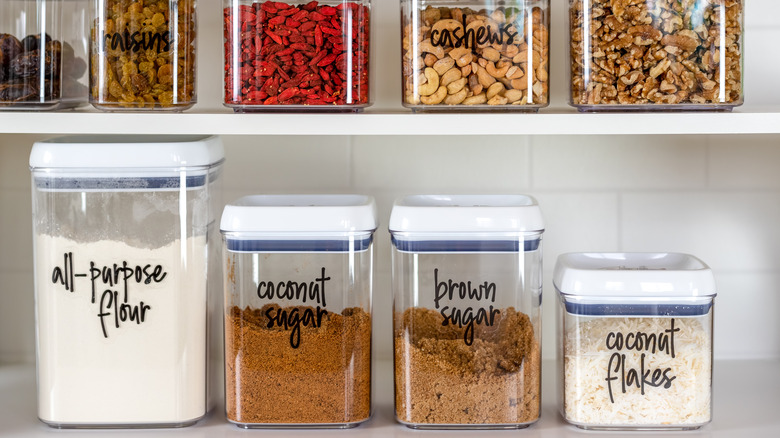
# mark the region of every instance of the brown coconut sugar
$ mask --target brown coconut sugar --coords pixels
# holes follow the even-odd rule
[[[231,307],[225,316],[226,408],[228,420],[244,424],[311,424],[354,423],[369,419],[371,403],[371,316],[360,307],[344,309],[342,313],[329,312],[323,315],[319,327],[300,325],[300,341],[296,349],[291,346],[291,330],[276,326],[268,328],[269,318],[265,312],[272,307],[290,312],[296,309],[301,313],[311,307],[282,307],[269,304],[260,309]]]
[[[413,307],[396,316],[394,343],[395,355],[395,402],[397,418],[404,423],[419,424],[478,424],[483,425],[528,424],[539,418],[541,363],[540,349],[529,317],[511,307],[501,310],[493,326],[475,325],[473,345],[465,345],[463,330],[451,324],[443,326],[444,317],[435,310]]]

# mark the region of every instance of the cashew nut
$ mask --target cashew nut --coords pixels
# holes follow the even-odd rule
[[[446,72],[441,78],[441,85],[446,86],[462,77],[460,70],[456,68],[452,68]]]
[[[433,105],[441,103],[447,95],[447,89],[445,86],[441,86],[434,94],[427,96],[421,96],[421,102],[426,105]]]
[[[508,99],[499,95],[497,95],[493,97],[494,98],[488,100],[487,103],[489,105],[505,105],[508,103]]]
[[[523,77],[523,78],[511,80],[511,84],[512,88],[523,91],[528,89],[528,78]]]
[[[450,94],[454,94],[458,92],[462,89],[465,89],[466,84],[468,83],[468,79],[465,77],[463,77],[447,85],[448,93]]]
[[[506,97],[509,103],[513,103],[520,100],[523,96],[523,92],[519,90],[511,89],[510,89],[505,92],[504,97]]]
[[[462,103],[467,97],[468,93],[466,88],[462,88],[461,90],[456,93],[448,95],[444,100],[444,103],[448,105],[456,105]]]
[[[449,57],[445,57],[440,59],[434,63],[433,68],[439,75],[442,75],[453,67],[455,63],[454,59]]]
[[[470,75],[472,71],[471,65],[469,64],[462,67],[461,68],[461,73],[463,77],[466,77]]]
[[[468,105],[485,104],[487,101],[486,97],[484,93],[482,93],[466,98],[461,104]]]
[[[497,49],[491,47],[487,47],[489,48],[486,48],[482,51],[481,56],[489,61],[496,62],[500,60],[501,56],[501,55]]]
[[[427,79],[427,83],[418,87],[418,91],[420,95],[424,96],[428,96],[433,94],[438,91],[439,85],[439,76],[433,68],[429,67],[425,69],[424,74]]]
[[[525,75],[524,74],[523,70],[519,67],[515,66],[511,66],[508,70],[505,75],[506,78],[511,80],[513,79],[517,79],[521,78]]]
[[[499,82],[496,82],[489,87],[486,92],[486,98],[489,100],[506,90],[503,84]]]
[[[428,67],[432,67],[437,60],[436,56],[432,54],[429,53],[424,56],[423,61],[424,59],[424,65]]]
[[[511,65],[512,64],[504,64],[500,62],[501,67],[497,67],[495,63],[490,61],[485,68],[488,74],[492,76],[497,79],[503,77],[508,71]]]
[[[427,41],[420,42],[418,46],[419,51],[427,53],[434,55],[437,59],[441,59],[445,56],[445,52],[443,47],[439,46],[434,46],[430,41],[426,40]]]
[[[485,69],[480,67],[477,71],[477,75],[479,82],[482,86],[486,88],[496,82],[496,78],[490,75]]]

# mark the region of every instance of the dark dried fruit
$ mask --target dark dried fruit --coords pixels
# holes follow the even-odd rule
[[[20,102],[35,98],[38,94],[38,90],[35,85],[29,82],[23,82],[21,83],[12,83],[0,84],[0,101],[7,102]]]
[[[14,58],[23,51],[21,42],[15,37],[9,34],[0,34],[0,68],[7,68],[13,58]]]
[[[23,51],[27,52],[40,49],[40,36],[36,34],[32,34],[34,35],[29,35],[22,40],[21,43],[23,47]],[[45,40],[47,44],[53,39],[47,34],[45,34]]]

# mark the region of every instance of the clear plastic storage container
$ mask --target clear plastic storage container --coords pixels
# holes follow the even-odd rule
[[[219,205],[217,176],[223,157],[221,141],[214,137],[135,136],[127,137],[92,136],[63,138],[36,143],[31,151],[37,351],[38,417],[52,427],[174,427],[190,425],[205,415],[207,408],[207,288],[216,276],[209,274],[220,264],[209,257],[216,234],[215,217]]]
[[[224,104],[238,112],[280,110],[327,111],[356,111],[371,105],[370,74],[371,0],[324,0],[320,1],[292,0],[278,1],[246,0],[224,0]]]
[[[402,20],[402,101],[404,106],[416,110],[516,110],[535,111],[549,104],[549,0],[401,0]]]
[[[90,52],[90,101],[96,108],[106,111],[183,111],[193,106],[197,101],[196,76],[196,0],[92,0]]]
[[[74,107],[87,103],[87,35],[85,27],[88,4],[86,0],[4,0],[1,7],[0,22],[0,110],[50,110]]]
[[[372,198],[358,195],[268,195],[245,197],[225,207],[221,223],[224,244],[225,296],[225,400],[227,420],[243,428],[280,427],[349,428],[366,421],[371,415],[371,318],[373,233],[377,226],[375,204]]]
[[[533,198],[521,195],[497,195],[493,196],[410,196],[397,201],[392,210],[389,227],[392,238],[392,284],[394,299],[394,347],[395,415],[398,421],[412,428],[521,428],[536,422],[540,415],[542,258],[541,241],[544,226],[540,210]]]
[[[671,253],[574,253],[561,255],[555,268],[554,283],[559,295],[560,344],[561,410],[565,420],[581,428],[635,430],[658,429],[695,429],[710,422],[712,410],[712,366],[713,310],[715,287],[712,272],[702,261],[690,255]]]
[[[743,103],[744,0],[713,1],[709,0],[668,1],[644,0],[567,0],[569,9],[570,104],[581,111],[612,110],[729,110]]]

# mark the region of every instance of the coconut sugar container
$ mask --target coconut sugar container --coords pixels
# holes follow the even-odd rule
[[[224,245],[225,396],[227,420],[242,428],[350,428],[369,419],[371,412],[371,318],[373,233],[377,226],[374,198],[357,195],[266,195],[245,197],[225,207],[221,223]]]
[[[562,377],[561,408],[564,420],[583,429],[645,430],[650,429],[696,429],[710,422],[712,415],[712,372],[713,306],[716,293],[713,275],[709,267],[700,260],[690,255],[673,253],[572,253],[559,256],[554,273],[554,284],[559,296],[560,343],[559,362]]]
[[[173,136],[87,136],[62,138],[35,143],[31,155],[34,249],[38,415],[45,424],[59,428],[95,428],[178,427],[193,424],[207,412],[207,335],[209,272],[215,265],[208,260],[216,236],[215,215],[218,202],[218,174],[223,158],[222,144],[217,137]]]
[[[412,428],[523,428],[538,420],[540,411],[540,358],[542,263],[541,241],[544,227],[540,209],[533,198],[521,195],[471,196],[422,196],[407,196],[394,203],[389,225],[392,242],[392,269],[394,345],[395,411],[397,421]]]

